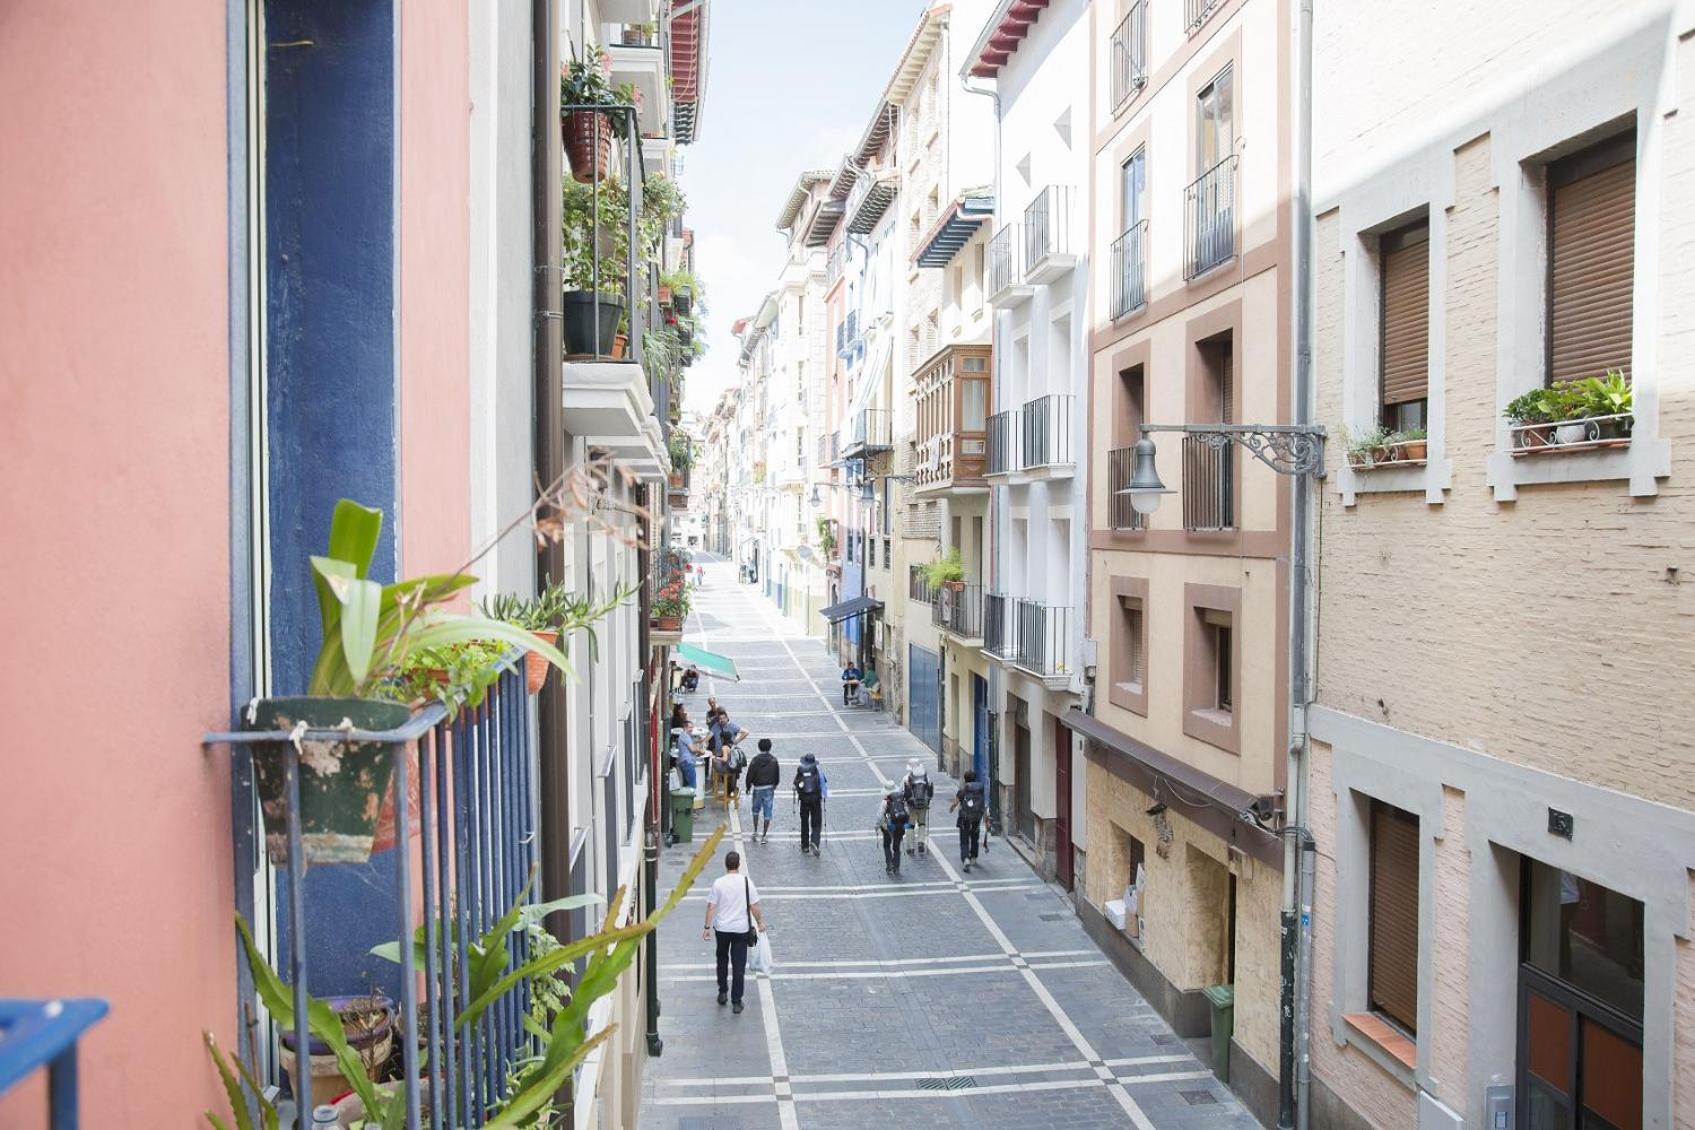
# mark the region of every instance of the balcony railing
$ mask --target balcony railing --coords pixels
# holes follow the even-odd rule
[[[844,449],[844,454],[850,456],[886,451],[892,449],[892,412],[887,409],[862,409],[853,417],[850,437]]]
[[[1210,14],[1221,4],[1223,0],[1185,0],[1185,33],[1191,34],[1200,28]]]
[[[932,622],[938,629],[964,640],[978,640],[984,637],[984,605],[985,597],[980,584],[965,583],[941,586],[932,613]]]
[[[1016,607],[1017,645],[1012,661],[1018,666],[1043,677],[1059,677],[1069,674],[1072,665],[1069,652],[1070,608],[1053,606],[1027,600],[1019,600]]]
[[[540,1051],[526,1024],[530,1003],[527,983],[519,983],[467,1026],[458,1019],[472,1003],[463,996],[464,974],[477,959],[472,948],[521,897],[539,860],[523,653],[512,651],[479,706],[463,706],[453,718],[439,702],[423,708],[395,730],[359,734],[359,742],[392,749],[393,826],[398,841],[392,878],[392,937],[421,940],[396,946],[395,1064],[417,1126],[480,1127],[513,1069]],[[302,935],[322,926],[307,915],[304,866],[279,867],[276,913],[288,921],[291,952],[282,977],[293,986],[296,1017],[294,1048],[306,1047],[305,988],[312,980]],[[302,774],[298,731],[210,733],[207,744],[252,747],[254,759],[275,758],[290,783]],[[304,857],[301,810],[285,800],[277,827],[267,827],[267,840],[292,861]],[[518,970],[530,957],[528,938],[521,929],[509,935],[501,976]],[[345,731],[325,730],[305,733],[306,745],[345,743]]]
[[[1026,402],[1021,409],[1021,468],[1027,469],[1073,464],[1071,432],[1074,396],[1067,394],[1050,394]]]
[[[935,604],[937,589],[930,585],[923,565],[909,565],[909,600],[924,604]]]
[[[859,347],[861,343],[858,311],[849,311],[845,318],[837,327],[836,347],[838,356],[846,357]]]
[[[1227,261],[1235,255],[1235,223],[1234,192],[1237,157],[1233,153],[1209,169],[1185,189],[1185,278],[1192,279]]]
[[[1144,307],[1147,301],[1146,284],[1146,236],[1149,222],[1142,220],[1123,233],[1111,246],[1112,287],[1111,294],[1111,317],[1116,320]]]
[[[1009,658],[1015,653],[1017,636],[1012,614],[1016,603],[1004,594],[990,592],[983,595],[983,629],[984,651],[1003,658]]]
[[[1020,257],[1019,224],[1007,224],[991,238],[988,249],[988,290],[990,299],[1023,282]]]
[[[988,419],[987,443],[988,449],[987,475],[992,475],[1008,473],[1022,468],[1021,451],[1018,441],[1020,423],[1022,419],[1022,410],[1008,410],[991,415]]]
[[[1072,239],[1074,188],[1066,185],[1050,185],[1042,190],[1026,208],[1023,217],[1024,275],[1026,281],[1039,281],[1035,276],[1049,274],[1048,267],[1062,268],[1070,266],[1076,254]]]
[[[1129,496],[1120,492],[1127,488],[1133,475],[1134,447],[1124,447],[1109,451],[1107,480],[1109,527],[1115,530],[1139,530],[1145,527],[1144,516],[1134,509]]]
[[[589,183],[567,180],[566,262],[581,261],[589,263],[588,277],[567,277],[563,318],[565,356],[573,360],[642,361],[642,329],[658,325],[657,273],[640,260],[639,226],[643,177],[639,141],[615,139],[640,139],[640,128],[637,108],[575,104],[562,106],[567,131],[580,128],[589,142],[611,135],[616,155],[604,171],[596,162]],[[579,244],[605,237],[596,234],[623,228],[627,250],[623,262],[602,255],[572,254]],[[645,298],[646,315],[631,312],[636,298]],[[615,333],[619,323],[627,320],[632,331],[626,335]]]
[[[825,281],[826,290],[830,289],[841,278],[844,267],[844,260],[843,245],[839,244],[829,251],[826,262]]]
[[[1137,0],[1112,36],[1111,45],[1112,107],[1116,109],[1146,84],[1146,15],[1145,0]]]
[[[1235,529],[1234,498],[1234,448],[1228,444],[1216,447],[1202,435],[1185,435],[1183,446],[1183,474],[1182,497],[1185,529],[1196,531]]]

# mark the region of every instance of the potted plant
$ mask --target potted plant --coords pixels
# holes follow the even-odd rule
[[[1585,408],[1588,416],[1597,417],[1596,426],[1599,438],[1605,440],[1630,436],[1633,423],[1633,390],[1621,370],[1609,370],[1604,376],[1586,378],[1581,384],[1585,398]]]
[[[678,488],[684,487],[684,474],[692,465],[693,458],[692,447],[689,437],[681,431],[673,431],[668,440],[668,450],[673,470],[670,476],[670,486]]]
[[[1510,401],[1503,410],[1503,414],[1515,430],[1516,446],[1521,449],[1543,447],[1550,443],[1552,431],[1551,424],[1555,418],[1548,388],[1537,388],[1528,391]]]
[[[655,25],[651,23],[625,24],[621,30],[621,44],[627,46],[652,46],[655,33]]]
[[[623,356],[627,341],[620,347],[615,340],[635,310],[628,304],[631,245],[627,219],[630,205],[629,187],[615,175],[592,185],[567,180],[563,187],[563,333],[567,356]],[[656,257],[665,228],[687,204],[671,179],[656,175],[648,177],[641,188],[641,206],[637,216],[635,257],[639,265]]]
[[[1394,434],[1394,459],[1398,461],[1421,461],[1427,459],[1427,433],[1425,428],[1411,428]]]
[[[320,610],[322,642],[305,695],[254,700],[244,715],[244,725],[254,731],[394,730],[411,717],[400,675],[417,651],[475,639],[538,648],[556,665],[567,667],[564,656],[516,627],[480,617],[450,615],[439,606],[476,581],[468,572],[425,576],[382,586],[367,576],[381,529],[383,513],[343,498],[334,509],[326,555],[310,559]],[[253,747],[255,785],[265,823],[268,854],[274,863],[288,863],[286,754],[291,746],[299,752],[300,821],[306,862],[366,862],[371,852],[381,811],[390,794],[396,744],[339,737],[308,738],[302,731],[287,740],[257,742]]]
[[[1369,468],[1379,462],[1387,461],[1387,432],[1382,426],[1376,426],[1370,429],[1358,432],[1349,431],[1348,459],[1349,465],[1359,469]]]
[[[654,627],[662,631],[680,631],[690,609],[690,598],[683,578],[680,574],[660,588],[650,608]]]
[[[956,589],[964,589],[964,570],[961,556],[957,547],[948,550],[945,556],[922,567],[928,585],[932,588],[946,587]]]
[[[367,996],[331,996],[322,1002],[340,1023],[346,1044],[356,1057],[367,1081],[375,1082],[380,1078],[392,1052],[395,1015],[395,1003],[385,995],[374,994]],[[309,1039],[309,1073],[312,1104],[318,1106],[332,1103],[351,1089],[352,1080],[346,1073],[347,1069],[327,1041],[314,1036]],[[296,1034],[291,1028],[279,1033],[281,1065],[290,1077],[292,1093],[299,1095],[306,1093],[301,1081],[295,1045]]]
[[[566,65],[562,73],[560,93],[562,135],[572,176],[579,182],[587,183],[605,179],[613,138],[623,136],[628,130],[623,115],[610,113],[611,109],[633,105],[632,88],[614,87],[610,84],[611,59],[601,48],[590,45],[583,54]]]
[[[833,523],[827,517],[818,517],[817,522],[817,533],[821,554],[827,558],[834,558],[836,551],[836,540]]]

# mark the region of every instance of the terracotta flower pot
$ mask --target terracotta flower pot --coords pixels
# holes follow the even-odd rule
[[[667,306],[671,304],[673,300],[673,294],[671,286],[662,284],[658,288],[658,301],[663,306]]]
[[[1539,423],[1531,425],[1523,426],[1521,430],[1514,433],[1517,437],[1517,445],[1520,449],[1545,447],[1549,445],[1552,437],[1553,425],[1545,423]]]
[[[530,651],[525,654],[524,666],[527,692],[532,695],[539,693],[546,681],[550,665],[545,657],[534,651]],[[545,629],[531,633],[544,643],[551,645],[556,644],[559,638],[557,630]]]
[[[628,340],[627,334],[616,334],[613,339],[612,350],[611,356],[615,359],[622,359],[627,356]]]
[[[673,615],[653,615],[652,620],[652,627],[661,631],[680,631],[682,626],[682,617]]]
[[[606,178],[612,146],[613,130],[610,116],[598,110],[572,110],[562,115],[562,136],[573,178],[580,183],[591,183]]]
[[[1423,460],[1427,458],[1427,440],[1408,440],[1402,442],[1400,458],[1407,460]]]
[[[365,1066],[367,1078],[375,1082],[392,1053],[395,1010],[393,1001],[383,996],[372,997],[330,997],[323,1002],[340,1015],[355,1008],[368,1011],[366,1026],[362,1028],[344,1025],[344,1035],[348,1044]],[[326,1044],[313,1035],[310,1039],[309,1059],[310,1091],[314,1106],[332,1104],[350,1089],[350,1082],[342,1072],[339,1062]],[[288,1028],[281,1033],[281,1064],[290,1077],[295,1094],[301,1094],[303,1089],[294,1081],[297,1069],[294,1029]]]
[[[680,472],[671,472],[669,476],[669,486],[681,489],[684,485],[684,475]]]

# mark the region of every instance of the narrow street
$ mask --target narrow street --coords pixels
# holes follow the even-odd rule
[[[732,813],[721,853],[737,849],[761,894],[777,969],[750,980],[744,1015],[716,1005],[711,947],[700,939],[705,893],[694,891],[660,930],[662,1056],[647,1063],[641,1126],[670,1130],[859,1127],[906,1123],[936,1127],[1255,1126],[1251,1117],[1086,937],[1064,899],[998,840],[967,880],[959,872],[955,830],[945,811],[955,783],[939,779],[930,854],[906,859],[900,879],[886,878],[872,820],[885,782],[899,779],[909,758],[935,756],[887,714],[840,706],[838,668],[819,640],[796,635],[754,587],[737,583],[733,565],[713,562],[687,625],[688,641],[734,658],[742,676],[739,685],[706,680],[687,703],[692,717],[703,717],[707,695],[715,694],[754,741],[770,736],[788,782],[801,752],[816,753],[831,784],[822,857],[801,855],[793,800],[782,787],[769,846],[749,842],[746,801]],[[661,888],[685,866],[690,850],[682,844],[663,853]],[[725,815],[711,802],[697,817],[697,840]],[[709,868],[702,884],[723,873],[722,859]]]

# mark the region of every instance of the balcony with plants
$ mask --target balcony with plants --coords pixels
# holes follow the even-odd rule
[[[1559,382],[1516,396],[1504,410],[1513,458],[1567,455],[1581,452],[1630,447],[1635,425],[1633,389],[1622,371],[1612,370],[1602,376]]]
[[[667,485],[668,505],[672,511],[681,511],[688,509],[691,480],[691,473],[695,458],[693,442],[685,432],[674,429],[668,438],[668,454],[671,468]]]
[[[988,417],[991,404],[990,379],[992,349],[986,345],[953,345],[946,347],[927,362],[915,377],[917,462],[914,468],[914,493],[982,492],[987,490]]]
[[[334,508],[324,554],[309,559],[320,614],[321,642],[303,695],[256,699],[243,714],[241,730],[206,735],[205,745],[232,751],[236,786],[251,788],[250,800],[236,805],[236,836],[268,854],[276,883],[259,891],[264,921],[274,924],[281,970],[273,962],[269,929],[254,929],[240,912],[234,924],[252,986],[249,1037],[227,1051],[208,1032],[204,1042],[232,1105],[221,1125],[279,1127],[286,1113],[302,1128],[326,1105],[335,1113],[328,1125],[377,1128],[517,1125],[551,1117],[559,1090],[611,1032],[590,1022],[590,1010],[613,989],[678,896],[640,918],[617,897],[610,905],[579,880],[563,898],[542,902],[535,886],[544,849],[534,815],[540,809],[527,701],[554,676],[574,677],[559,640],[589,632],[631,593],[616,590],[602,603],[551,585],[537,595],[493,594],[471,613],[453,610],[473,584],[480,553],[452,572],[381,584],[370,576],[382,531],[383,513],[344,499]],[[557,540],[583,512],[579,499],[606,489],[606,465],[571,470],[506,527]],[[393,861],[373,870],[358,901],[321,897],[334,889],[307,883],[307,871],[369,863],[381,852]],[[355,937],[389,937],[369,950],[369,973],[318,961]],[[649,763],[633,741],[626,744],[628,805]],[[709,858],[700,855],[675,893],[680,897]],[[543,924],[550,915],[570,923],[556,934]]]

